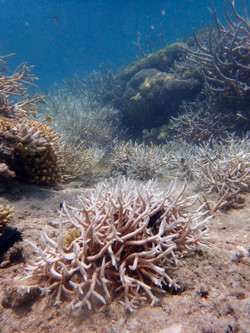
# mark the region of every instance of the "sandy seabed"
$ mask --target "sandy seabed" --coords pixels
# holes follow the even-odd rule
[[[250,236],[250,194],[246,194],[244,207],[237,210],[232,209],[226,212],[218,212],[209,224],[210,232],[210,245],[207,249],[191,253],[181,261],[184,265],[172,274],[181,288],[177,294],[166,293],[154,307],[147,304],[143,306],[135,312],[131,313],[126,312],[123,306],[115,299],[108,305],[91,312],[86,309],[79,315],[70,314],[67,308],[68,303],[64,302],[57,306],[53,306],[53,302],[46,302],[44,296],[19,307],[7,307],[6,290],[12,286],[15,278],[25,276],[24,267],[34,256],[32,248],[23,242],[16,246],[22,249],[22,257],[14,256],[8,263],[8,252],[4,258],[0,272],[0,333],[29,332],[88,332],[107,333],[114,332],[129,333],[185,333],[201,332],[205,333],[222,332],[226,333],[235,332],[250,332],[250,260],[249,256]],[[8,187],[8,191],[0,196],[0,204],[8,204],[15,207],[15,213],[9,225],[16,227],[23,233],[23,238],[40,244],[40,233],[43,226],[52,232],[54,228],[47,223],[58,219],[57,209],[63,201],[70,204],[73,196],[88,190],[82,188],[80,183],[75,182],[68,185],[50,189],[12,183]],[[168,181],[160,180],[158,185],[161,190],[168,188]],[[186,195],[192,194],[194,190],[194,184],[188,184]]]

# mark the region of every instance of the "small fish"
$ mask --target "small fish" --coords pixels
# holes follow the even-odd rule
[[[229,95],[229,91],[225,91],[224,93],[223,91],[223,97],[227,97]]]
[[[102,164],[99,162],[97,165],[98,170],[99,169],[102,169]]]
[[[164,16],[166,15],[166,10],[164,9],[161,10],[161,15]]]
[[[51,18],[52,23],[55,25],[59,24],[58,23],[58,17],[56,15],[52,15]]]
[[[120,145],[124,145],[125,143],[125,141],[123,139],[121,142],[120,140]]]
[[[240,113],[236,113],[236,116],[239,118],[241,118],[248,121],[250,120],[241,114]]]
[[[152,149],[153,148],[156,148],[158,146],[155,144],[151,144]]]
[[[50,116],[46,115],[45,117],[45,121],[50,122],[48,123],[52,122],[53,118]]]
[[[209,134],[205,131],[203,130],[199,132],[199,135],[200,139],[208,139],[209,138]]]

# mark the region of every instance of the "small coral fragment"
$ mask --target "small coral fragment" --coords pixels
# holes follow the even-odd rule
[[[0,233],[6,225],[8,221],[12,218],[14,210],[14,208],[9,206],[9,205],[6,206],[0,205]]]

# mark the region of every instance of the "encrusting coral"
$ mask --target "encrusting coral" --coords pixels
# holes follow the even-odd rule
[[[114,296],[119,296],[124,307],[131,311],[136,309],[143,303],[150,300],[152,305],[157,301],[157,293],[163,293],[171,286],[178,288],[177,284],[171,277],[171,272],[179,266],[181,257],[201,245],[206,245],[208,229],[205,224],[211,218],[199,200],[199,195],[191,198],[184,198],[186,183],[176,195],[176,183],[171,183],[166,193],[156,194],[156,182],[150,181],[138,187],[131,179],[119,178],[117,182],[113,181],[99,185],[86,196],[78,195],[76,205],[68,208],[64,203],[58,221],[53,223],[59,227],[57,239],[50,237],[43,228],[42,232],[43,248],[30,242],[36,254],[34,258],[26,268],[27,276],[17,282],[20,287],[28,290],[39,287],[47,297],[50,293],[54,295],[56,305],[65,298],[71,301],[69,307],[73,310],[104,304],[111,301]]]

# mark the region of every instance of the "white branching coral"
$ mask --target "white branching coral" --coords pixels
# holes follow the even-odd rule
[[[205,145],[201,146],[198,152],[196,166],[197,177],[202,185],[208,188],[210,192],[217,192],[222,197],[226,192],[236,194],[250,189],[250,144],[249,135],[247,134],[243,140],[234,136],[229,136],[229,138],[220,142],[212,141],[212,147]]]
[[[179,266],[181,257],[198,246],[206,245],[208,229],[205,224],[211,218],[200,201],[198,195],[191,198],[184,198],[186,183],[176,195],[176,183],[171,183],[166,193],[156,194],[156,182],[150,181],[138,187],[131,179],[119,178],[117,182],[113,181],[99,185],[86,196],[82,195],[78,196],[74,207],[68,207],[64,204],[60,214],[59,221],[54,222],[59,228],[57,238],[50,238],[44,229],[42,233],[44,249],[30,242],[37,256],[26,268],[29,274],[21,281],[23,288],[40,287],[46,295],[53,294],[57,304],[63,298],[71,299],[70,306],[71,310],[80,309],[87,306],[90,310],[94,304],[105,304],[111,301],[114,296],[120,297],[122,304],[130,311],[137,309],[142,302],[149,301],[153,304],[157,301],[156,292],[164,293],[164,289],[172,286],[177,287],[176,283],[171,277],[171,272]],[[69,237],[65,236],[70,233]]]
[[[112,173],[115,175],[119,174],[123,174],[128,176],[132,178],[143,180],[148,180],[159,176],[163,174],[167,167],[171,165],[172,160],[169,155],[163,147],[163,145],[158,146],[154,145],[148,146],[144,144],[132,143],[132,140],[127,143],[122,142],[115,145],[111,159],[112,169]]]

